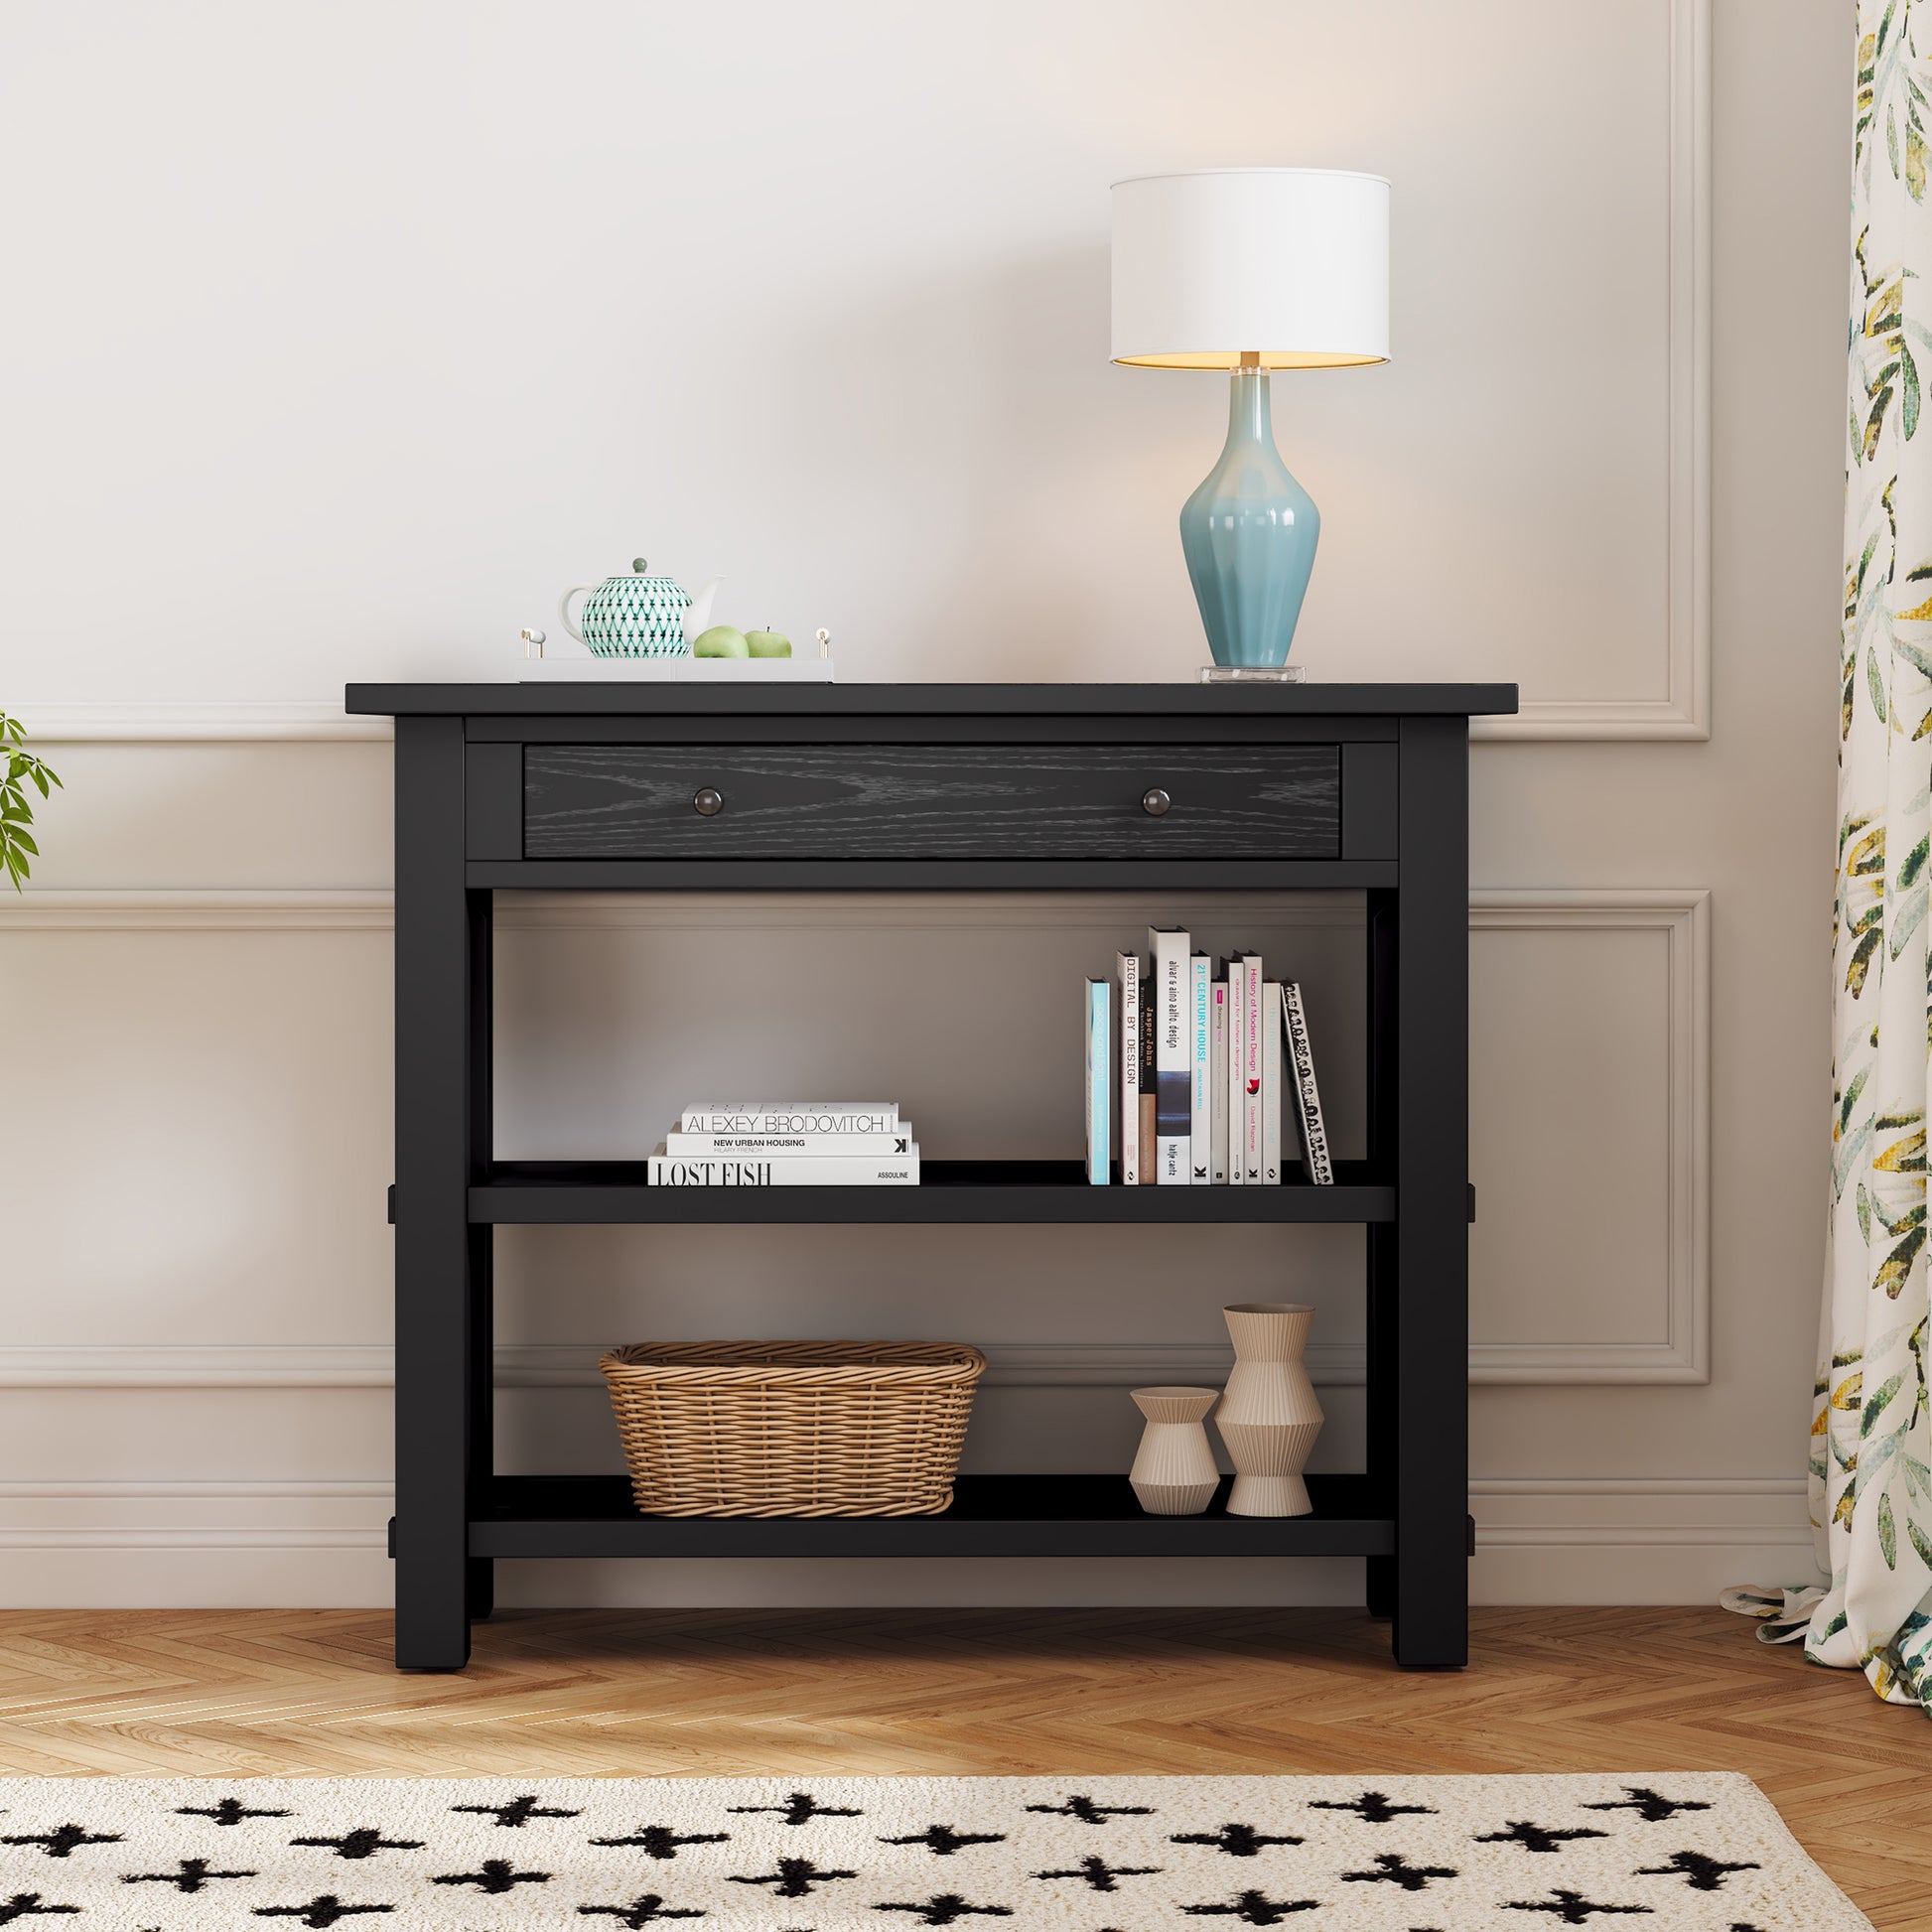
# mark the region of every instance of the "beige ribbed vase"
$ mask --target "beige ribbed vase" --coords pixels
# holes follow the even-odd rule
[[[1311,1513],[1311,1505],[1302,1473],[1324,1419],[1302,1358],[1315,1311],[1310,1307],[1281,1302],[1229,1305],[1223,1310],[1237,1358],[1214,1420],[1237,1471],[1227,1506],[1229,1514],[1281,1518]]]
[[[1220,1477],[1202,1422],[1219,1395],[1214,1389],[1169,1386],[1132,1390],[1132,1399],[1148,1420],[1129,1479],[1145,1512],[1157,1514],[1195,1514],[1205,1509],[1215,1493]]]

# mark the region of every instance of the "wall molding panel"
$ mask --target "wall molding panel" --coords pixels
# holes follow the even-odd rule
[[[1670,0],[1668,252],[1667,565],[1664,695],[1660,698],[1528,700],[1514,717],[1471,719],[1472,741],[1707,741],[1711,735],[1711,205],[1712,0]]]
[[[1710,894],[1702,889],[1581,889],[1472,892],[1471,932],[1652,930],[1668,941],[1667,1330],[1648,1341],[1475,1343],[1470,1350],[1471,1384],[1607,1386],[1709,1382],[1709,1132]],[[1110,928],[1145,916],[1145,895],[1107,893],[1062,899],[1025,895],[932,896],[912,902],[857,894],[722,899],[701,895],[538,894],[505,897],[497,915],[504,932],[656,929],[963,928],[995,924]],[[0,931],[206,932],[388,931],[393,925],[392,895],[385,891],[37,891],[0,899]],[[158,1345],[0,1348],[0,1387],[382,1387],[391,1380],[387,1345],[314,1344],[248,1346]],[[1012,1344],[996,1354],[992,1386],[1130,1386],[1155,1379],[1211,1380],[1228,1359],[1221,1345]],[[1190,917],[1338,930],[1360,923],[1360,904],[1344,894],[1302,894],[1258,913],[1252,895],[1185,895]],[[595,1350],[584,1344],[501,1350],[498,1377],[504,1387],[595,1383]],[[1317,1346],[1311,1363],[1316,1380],[1340,1387],[1360,1382],[1364,1361],[1359,1343]]]
[[[1702,889],[1593,889],[1553,891],[1479,891],[1471,894],[1471,931],[1659,931],[1667,941],[1667,1227],[1666,1332],[1653,1342],[1472,1343],[1472,1383],[1551,1385],[1702,1384],[1710,1381],[1711,1265],[1710,1246],[1710,893]]]
[[[1711,202],[1711,87],[1712,0],[1669,0],[1665,29],[1669,36],[1667,126],[1668,178],[1663,243],[1668,255],[1666,435],[1663,451],[1667,555],[1661,631],[1663,695],[1592,699],[1531,699],[1514,717],[1473,720],[1470,735],[1481,742],[1709,740],[1711,728],[1710,547]],[[389,719],[347,716],[337,701],[260,700],[256,701],[53,701],[19,708],[32,739],[42,743],[374,742],[393,736]]]

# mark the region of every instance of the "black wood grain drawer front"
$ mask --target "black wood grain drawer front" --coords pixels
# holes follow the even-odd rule
[[[523,851],[531,859],[733,858],[1335,858],[1340,850],[1339,752],[1335,745],[1150,747],[899,745],[731,746],[528,746],[523,757]]]

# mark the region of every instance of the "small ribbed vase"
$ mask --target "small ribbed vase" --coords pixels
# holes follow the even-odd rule
[[[1218,1487],[1219,1473],[1203,1424],[1219,1393],[1213,1389],[1168,1386],[1132,1390],[1132,1399],[1148,1420],[1129,1480],[1144,1510],[1151,1514],[1187,1515],[1199,1513],[1210,1503]]]
[[[1314,562],[1321,520],[1314,502],[1282,462],[1273,436],[1268,373],[1245,367],[1233,371],[1228,439],[1218,462],[1184,505],[1179,520],[1183,552],[1215,664],[1226,667],[1279,667],[1286,663]]]
[[[1231,1515],[1283,1517],[1310,1513],[1312,1507],[1302,1473],[1324,1419],[1303,1360],[1314,1311],[1311,1307],[1283,1303],[1254,1303],[1229,1305],[1223,1310],[1237,1358],[1214,1420],[1237,1472],[1226,1508]]]

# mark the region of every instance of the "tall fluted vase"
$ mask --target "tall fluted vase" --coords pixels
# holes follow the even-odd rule
[[[1224,1312],[1237,1358],[1214,1419],[1237,1472],[1226,1508],[1231,1515],[1283,1517],[1310,1513],[1312,1507],[1302,1473],[1324,1420],[1303,1359],[1314,1312],[1311,1307],[1285,1303],[1251,1303],[1226,1306]]]

